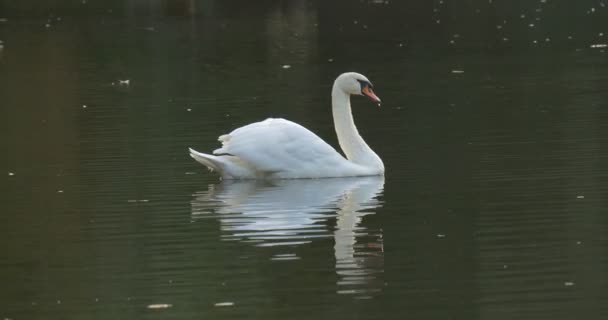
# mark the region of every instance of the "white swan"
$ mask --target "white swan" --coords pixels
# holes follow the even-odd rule
[[[346,159],[332,147],[316,135],[302,126],[288,120],[271,118],[235,129],[231,133],[220,136],[218,140],[222,143],[222,147],[213,151],[213,155],[198,152],[190,148],[190,155],[197,161],[220,174],[223,179],[291,179],[383,175],[384,167],[382,160],[365,142],[358,132],[353,120],[350,102],[350,95],[365,95],[375,102],[380,103],[380,99],[373,92],[371,82],[361,74],[350,72],[339,75],[332,86],[332,110],[335,128],[340,145],[346,157]]]

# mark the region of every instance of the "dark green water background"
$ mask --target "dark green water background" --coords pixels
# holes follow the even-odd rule
[[[607,1],[448,1],[135,1],[0,1],[0,319],[600,319],[608,319],[608,47],[608,7]],[[330,89],[334,78],[343,71],[358,71],[370,77],[384,103],[380,109],[361,98],[353,99],[355,119],[363,136],[383,159],[387,169],[386,178],[291,181],[268,183],[223,183],[187,155],[188,146],[206,152],[218,147],[216,137],[238,126],[270,117],[284,117],[306,126],[337,148],[330,112]]]

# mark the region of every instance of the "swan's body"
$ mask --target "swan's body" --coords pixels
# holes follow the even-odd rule
[[[381,160],[365,142],[356,129],[351,112],[350,94],[367,95],[376,102],[380,102],[371,89],[371,83],[362,75],[355,73],[344,73],[337,78],[332,89],[332,110],[334,123],[340,146],[344,152],[346,159],[332,147],[312,132],[300,125],[284,119],[268,119],[238,128],[230,133],[219,137],[222,147],[216,150],[210,155],[190,149],[190,154],[194,159],[212,170],[219,172],[223,179],[283,179],[339,177],[383,175],[384,166]]]

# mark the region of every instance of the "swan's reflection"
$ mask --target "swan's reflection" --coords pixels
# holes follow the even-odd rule
[[[338,293],[368,293],[379,290],[383,284],[376,276],[383,271],[383,247],[381,230],[368,230],[360,224],[364,216],[374,213],[381,204],[376,197],[383,191],[384,177],[366,177],[364,178],[353,178],[265,181],[226,181],[216,185],[211,185],[208,190],[196,193],[191,204],[193,219],[213,217],[219,219],[225,240],[234,240],[254,243],[259,246],[300,245],[321,237],[333,237],[335,242],[334,251],[336,266]],[[275,259],[297,259],[296,254],[286,254],[284,252]],[[328,224],[336,219],[335,229]]]

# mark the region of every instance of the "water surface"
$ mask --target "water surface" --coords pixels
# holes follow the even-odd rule
[[[552,1],[475,1],[465,4],[442,1],[361,1],[253,3],[242,1],[126,1],[49,3],[0,1],[0,124],[1,170],[0,225],[0,317],[11,319],[104,319],[111,318],[404,319],[603,319],[607,317],[607,187],[608,59],[608,10],[604,1],[582,1],[567,5]],[[217,136],[239,126],[268,117],[284,117],[302,124],[338,147],[331,120],[329,93],[333,79],[343,71],[361,71],[371,79],[384,104],[379,108],[360,97],[352,100],[359,131],[382,158],[388,171],[385,178],[260,182],[223,182],[187,156],[188,146],[203,151],[218,147]]]

